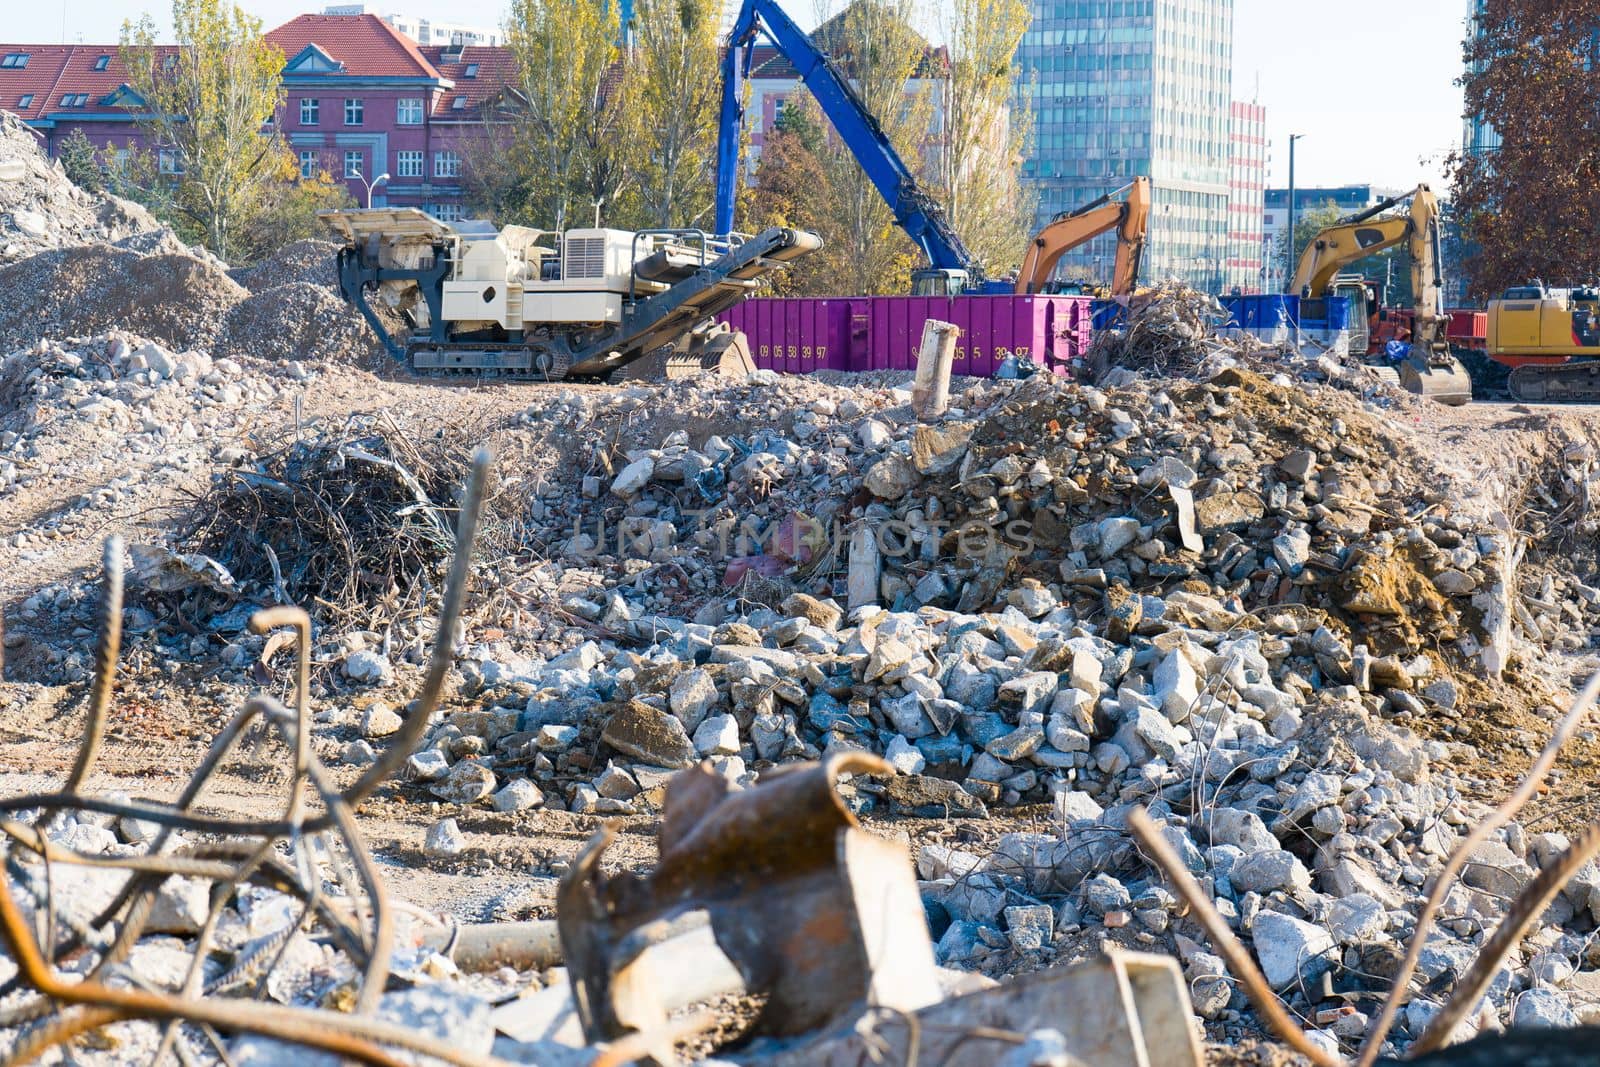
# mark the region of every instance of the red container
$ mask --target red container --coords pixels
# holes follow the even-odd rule
[[[748,300],[723,315],[723,321],[747,333],[757,366],[795,374],[821,369],[853,370],[914,370],[924,323],[932,317],[961,327],[953,371],[957,375],[991,376],[1008,356],[1028,359],[1057,373],[1065,373],[1072,360],[1085,355],[1091,338],[1090,299],[1076,296],[1003,296],[941,297],[886,296],[851,298],[781,298]]]
[[[1488,317],[1486,311],[1467,309],[1451,309],[1446,312],[1449,318],[1449,324],[1447,328],[1447,338],[1451,344],[1457,347],[1474,350],[1483,350],[1487,349]]]

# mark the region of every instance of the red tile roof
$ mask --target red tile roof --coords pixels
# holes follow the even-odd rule
[[[454,88],[442,92],[435,102],[434,115],[439,118],[461,116],[463,112],[474,114],[481,105],[498,97],[504,88],[516,81],[516,59],[510,49],[499,46],[469,46],[457,51],[441,46],[424,46],[419,49],[433,67],[444,77],[454,82]],[[467,76],[468,67],[476,66],[475,76]],[[457,98],[464,101],[460,110],[454,106]]]
[[[516,60],[510,49],[497,46],[469,46],[458,54],[442,46],[421,47],[374,15],[347,16],[301,15],[265,35],[290,61],[312,44],[343,65],[345,74],[356,77],[409,77],[450,80],[455,84],[435,97],[434,116],[439,119],[476,115],[476,110],[516,81]],[[105,111],[102,101],[128,80],[115,45],[66,45],[0,44],[0,54],[25,53],[29,56],[26,68],[0,67],[0,108],[32,121],[61,112]],[[60,104],[64,95],[87,94],[87,104],[69,108]],[[109,56],[106,70],[93,70],[100,56]],[[30,93],[34,97],[27,108],[20,106],[20,99]],[[453,107],[457,97],[465,100],[461,110]],[[474,77],[466,76],[469,65],[477,67]],[[177,46],[164,46],[161,51],[175,51]]]
[[[0,44],[0,55],[22,53],[28,56],[26,68],[0,67],[0,108],[15,113],[27,121],[62,112],[103,112],[107,110],[102,101],[128,80],[116,45],[58,45]],[[86,104],[70,107],[63,105],[62,99],[75,94],[87,95]],[[96,71],[94,66],[102,56],[108,57],[106,69]],[[33,98],[28,107],[21,107],[20,100],[30,93]],[[173,50],[169,45],[163,52]]]
[[[410,77],[438,78],[439,73],[423,54],[416,43],[374,15],[367,14],[350,16],[309,14],[300,16],[267,33],[266,38],[283,51],[286,61],[292,60],[308,46],[314,44],[329,56],[344,65],[346,74],[359,77]]]

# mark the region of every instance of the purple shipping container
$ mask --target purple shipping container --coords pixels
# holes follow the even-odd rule
[[[723,315],[723,321],[747,334],[757,366],[794,374],[826,369],[857,371],[914,369],[924,323],[933,317],[961,327],[953,371],[957,375],[991,376],[1010,355],[1030,360],[1063,375],[1073,359],[1085,355],[1091,338],[1090,301],[1087,297],[1034,295],[937,297],[889,296],[850,298],[780,298],[747,300]]]

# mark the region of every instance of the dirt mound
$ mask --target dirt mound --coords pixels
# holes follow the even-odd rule
[[[379,340],[356,312],[345,304],[332,289],[307,282],[294,282],[259,291],[233,306],[223,321],[215,344],[219,354],[278,362],[291,360],[370,367],[382,350]]]
[[[222,271],[192,256],[169,254],[142,256],[137,252],[96,244],[40,254],[0,269],[0,292],[31,294],[30,299],[0,303],[0,346],[13,350],[45,337],[83,336],[124,329],[180,350],[211,345],[217,329],[229,309],[248,294]]]
[[[0,112],[0,264],[20,260],[41,251],[93,241],[115,241],[140,232],[159,229],[161,224],[141,206],[110,196],[89,193],[75,185],[41,152],[37,138],[15,115]]]
[[[253,292],[260,292],[293,283],[308,283],[332,289],[338,288],[335,261],[340,245],[336,242],[312,239],[302,239],[284,246],[256,265],[231,271],[231,276],[241,285]]]

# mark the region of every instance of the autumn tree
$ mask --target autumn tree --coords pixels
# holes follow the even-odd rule
[[[638,194],[646,223],[656,227],[679,227],[699,224],[711,209],[715,184],[717,123],[721,89],[718,34],[719,0],[639,0],[635,12],[635,48],[630,64],[637,76],[636,115],[639,122]]]
[[[789,102],[766,135],[758,166],[755,185],[747,198],[745,216],[758,220],[759,227],[778,226],[812,230],[824,238],[824,251],[796,261],[788,270],[775,273],[770,284],[773,295],[820,295],[827,292],[828,260],[834,253],[834,222],[826,208],[832,196],[820,157],[826,145],[821,116],[814,102],[802,96]]]
[[[1600,80],[1594,72],[1600,53],[1600,0],[1486,0],[1477,16],[1477,30],[1464,45],[1467,73],[1462,79],[1466,112],[1493,126],[1501,143],[1493,152],[1455,152],[1446,163],[1453,180],[1453,200],[1465,244],[1473,249],[1466,262],[1472,294],[1482,298],[1537,277],[1551,282],[1587,280],[1600,274],[1600,153]]]
[[[512,0],[506,26],[506,40],[518,63],[516,85],[521,107],[514,124],[515,135],[506,159],[505,186],[515,188],[520,204],[512,206],[505,221],[523,221],[538,227],[559,229],[590,224],[597,200],[603,210],[614,202],[628,181],[630,146],[627,142],[630,84],[619,64],[620,17],[616,0]]]
[[[940,142],[935,158],[935,190],[951,226],[992,277],[1019,265],[1034,220],[1033,201],[1023,188],[1018,177],[1031,123],[1027,104],[1016,90],[1015,52],[1031,20],[1025,0],[956,0],[950,5],[945,33],[950,54],[939,115]]]
[[[298,159],[286,149],[277,154],[277,170],[273,181],[266,185],[240,227],[238,242],[246,259],[257,259],[286,244],[303,239],[329,236],[329,232],[318,218],[318,212],[361,207],[344,181],[335,177],[334,160],[325,157],[309,176],[301,176]]]
[[[926,152],[935,133],[932,96],[941,73],[938,56],[913,26],[913,0],[854,0],[844,10],[821,24],[812,38],[831,55],[908,168],[926,180]],[[894,222],[894,215],[849,149],[835,136],[829,136],[817,158],[827,185],[825,238],[830,241],[819,267],[819,284],[831,293],[889,293],[909,291],[912,268],[920,265],[920,254]]]
[[[121,55],[130,88],[140,101],[139,122],[159,150],[169,152],[170,165],[159,169],[180,178],[171,202],[181,228],[199,239],[226,260],[243,250],[238,240],[241,223],[259,208],[262,191],[280,175],[284,150],[275,119],[282,95],[280,76],[284,61],[282,52],[263,38],[261,21],[228,0],[173,0],[172,19],[176,49],[156,46],[156,27],[148,15],[123,27]]]

